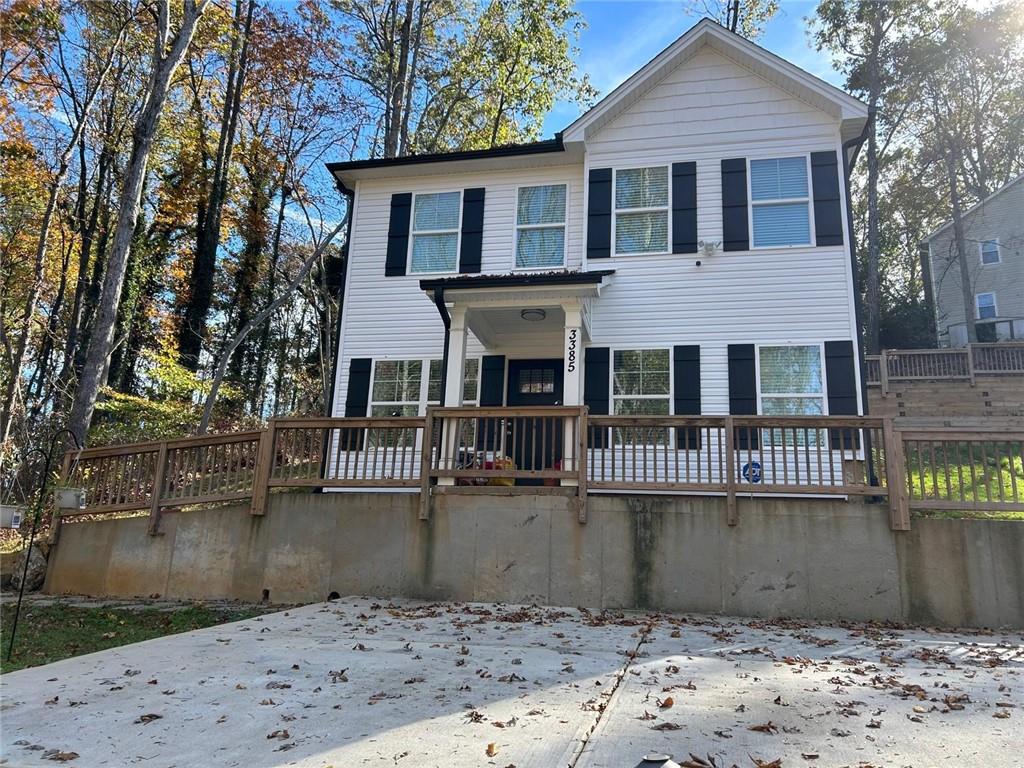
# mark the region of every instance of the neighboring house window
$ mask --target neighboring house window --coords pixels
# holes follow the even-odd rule
[[[1000,253],[998,240],[986,240],[981,242],[980,246],[981,256],[981,262],[985,265],[996,264],[1000,262]]]
[[[523,187],[518,189],[515,268],[533,268],[560,267],[564,265],[565,257],[566,185],[555,185]]]
[[[811,244],[807,165],[806,157],[750,160],[751,211],[754,247],[798,246]]]
[[[412,230],[410,273],[454,272],[457,264],[461,203],[461,191],[443,193],[415,194]]]
[[[465,363],[463,397],[463,405],[475,405],[478,399],[479,358],[466,358]],[[443,361],[439,359],[429,360],[428,386],[427,393],[427,405],[440,405],[441,386],[443,375]]]
[[[415,416],[419,415],[420,392],[423,360],[377,360],[374,365],[370,416],[375,417],[404,416]]]
[[[669,199],[667,166],[650,167],[616,170],[614,176],[614,238],[616,255],[632,254],[663,253],[668,252],[668,213]]]
[[[613,378],[614,415],[666,415],[670,414],[669,403],[670,388],[669,349],[650,349],[646,350],[620,350],[614,352]]]
[[[976,301],[977,319],[988,319],[995,318],[998,314],[995,294],[990,292],[985,293],[978,293],[975,297]]]

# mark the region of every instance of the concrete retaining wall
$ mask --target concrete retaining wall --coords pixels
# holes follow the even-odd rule
[[[259,600],[266,589],[274,602],[318,601],[336,593],[618,608],[642,608],[772,617],[883,619],[940,625],[1024,627],[1024,525],[1013,521],[916,520],[909,534],[889,531],[886,507],[854,501],[740,499],[740,525],[727,527],[723,498],[594,496],[589,501],[588,523],[580,526],[566,498],[438,496],[429,523],[417,520],[418,495],[390,493],[274,494],[265,517],[252,517],[245,506],[164,514],[161,536],[148,537],[146,517],[65,524],[51,558],[46,588],[51,593]]]

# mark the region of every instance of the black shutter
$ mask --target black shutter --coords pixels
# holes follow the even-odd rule
[[[757,415],[756,367],[756,352],[753,344],[728,345],[728,365],[729,411],[731,415]],[[735,444],[738,449],[756,449],[759,443],[757,429],[749,427],[737,427],[735,431]]]
[[[673,236],[672,253],[679,254],[697,252],[697,208],[696,163],[692,162],[672,163],[672,230]]]
[[[723,228],[723,251],[749,250],[749,241],[747,183],[747,167],[745,158],[721,160]]]
[[[589,174],[587,243],[587,259],[611,257],[612,176],[612,169],[590,169]]]
[[[481,272],[485,188],[474,188],[464,190],[463,194],[461,234],[459,268],[459,273],[477,273]]]
[[[350,362],[348,383],[344,414],[348,418],[365,418],[368,414],[368,407],[372,358],[354,358]],[[362,448],[363,428],[339,429],[339,450],[356,450]]]
[[[608,347],[586,347],[584,354],[584,404],[588,406],[590,415],[608,415],[610,408],[609,381],[610,351]],[[602,448],[608,445],[608,432],[606,428],[590,428],[587,437],[590,448]]]
[[[817,152],[811,154],[811,168],[814,208],[816,246],[834,246],[843,244],[843,224],[841,212],[840,189],[837,155],[835,151]]]
[[[412,199],[412,193],[397,193],[392,195],[389,224],[385,271],[385,276],[396,276],[405,275],[407,262]]]
[[[700,345],[688,345],[673,347],[674,411],[674,415],[701,415]],[[701,431],[699,427],[677,429],[677,443],[679,448],[686,450],[699,449],[701,445]]]
[[[852,341],[825,341],[825,366],[829,415],[858,415],[858,404],[854,350]],[[858,433],[852,429],[833,429],[828,432],[832,450],[853,450],[859,447]]]
[[[506,360],[504,355],[487,355],[482,358],[480,372],[480,407],[500,407],[504,405],[505,399],[505,378]],[[501,420],[497,419],[477,419],[477,434],[489,436],[487,448],[492,451],[500,444],[499,427]]]

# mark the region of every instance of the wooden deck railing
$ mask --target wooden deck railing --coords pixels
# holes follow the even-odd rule
[[[922,380],[968,380],[973,384],[977,375],[1024,375],[1024,343],[1012,342],[977,343],[961,348],[906,350],[883,350],[880,355],[865,356],[865,379],[869,386],[880,386],[884,395],[888,393],[891,382]]]
[[[998,427],[963,429],[917,427],[901,432],[889,417],[678,416],[591,416],[585,407],[508,408],[431,408],[426,417],[274,419],[265,430],[90,449],[65,455],[64,483],[86,489],[85,507],[62,516],[149,510],[151,533],[158,533],[163,510],[249,498],[252,514],[263,515],[270,491],[346,488],[420,489],[422,518],[429,516],[431,495],[449,493],[547,493],[568,495],[577,501],[581,523],[586,519],[586,496],[592,492],[713,494],[726,496],[728,523],[738,522],[737,499],[759,496],[864,496],[887,500],[893,530],[909,529],[911,509],[1024,510],[1024,431]]]

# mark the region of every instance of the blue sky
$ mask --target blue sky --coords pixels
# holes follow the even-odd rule
[[[576,7],[587,20],[588,27],[581,35],[579,64],[581,71],[588,73],[603,97],[700,19],[701,14],[686,14],[684,0],[581,0]],[[810,0],[781,0],[779,13],[770,22],[758,43],[807,71],[840,86],[841,78],[832,70],[828,55],[816,51],[808,41],[805,18],[813,14],[816,3]],[[569,103],[558,103],[545,120],[543,135],[549,137],[572,122],[580,113],[579,106]]]

